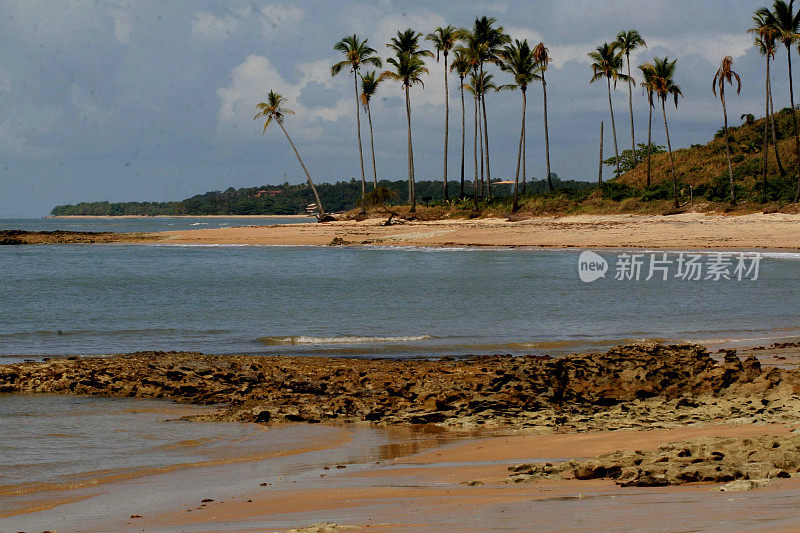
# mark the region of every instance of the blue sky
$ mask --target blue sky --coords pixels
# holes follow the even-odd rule
[[[711,92],[711,80],[722,57],[731,54],[744,83],[741,96],[730,96],[729,115],[737,125],[741,113],[763,114],[763,62],[746,31],[760,2],[691,0],[625,1],[416,1],[338,2],[204,1],[4,0],[0,5],[0,50],[0,217],[46,215],[55,204],[81,201],[169,200],[217,189],[301,181],[301,171],[279,129],[262,136],[260,126],[252,122],[255,106],[272,87],[283,94],[297,113],[286,122],[314,178],[328,182],[360,176],[355,138],[353,82],[346,71],[332,79],[328,67],[338,59],[332,45],[345,34],[362,34],[385,59],[387,39],[399,29],[411,27],[426,34],[439,24],[470,25],[477,15],[495,16],[513,37],[546,42],[554,61],[548,73],[552,166],[561,178],[595,179],[599,121],[607,120],[606,153],[612,152],[605,85],[588,83],[591,74],[586,53],[623,30],[636,28],[650,45],[632,58],[635,65],[656,55],[678,57],[677,79],[686,96],[678,110],[669,109],[674,147],[705,141],[721,126],[721,108]],[[419,179],[441,179],[444,94],[442,64],[431,59],[425,86],[412,89],[416,174]],[[404,179],[406,175],[404,106],[399,84],[386,82],[372,107],[379,178]],[[487,97],[493,176],[512,177],[519,129],[520,93],[505,92]],[[529,90],[528,175],[544,176],[541,87]],[[458,178],[460,111],[456,80],[451,79],[451,178]],[[614,99],[620,149],[629,145],[626,86],[619,86]],[[785,51],[779,52],[773,73],[776,107],[788,106]],[[633,92],[638,142],[646,140],[647,108],[640,91]],[[663,124],[654,123],[654,141],[663,144]]]

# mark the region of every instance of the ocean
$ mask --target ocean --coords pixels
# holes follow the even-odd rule
[[[0,353],[7,362],[29,356],[114,353],[147,350],[187,350],[214,353],[284,354],[377,357],[399,357],[510,353],[561,353],[586,349],[601,349],[617,343],[647,340],[725,342],[733,340],[759,344],[800,336],[799,298],[800,254],[767,253],[760,260],[758,279],[685,280],[671,276],[664,282],[659,274],[646,281],[646,264],[640,279],[614,280],[614,263],[620,263],[620,252],[598,251],[610,265],[605,277],[589,283],[578,279],[579,250],[382,248],[378,247],[143,245],[52,245],[0,247]],[[97,228],[106,222],[82,221]],[[711,262],[713,254],[703,254],[701,261]],[[137,218],[121,224],[141,224]],[[676,264],[677,252],[669,255]]]

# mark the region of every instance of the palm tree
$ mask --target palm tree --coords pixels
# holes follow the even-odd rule
[[[794,101],[791,53],[791,47],[800,37],[800,12],[794,14],[793,0],[790,0],[788,4],[783,0],[774,0],[772,12],[766,6],[756,11],[756,15],[764,18],[766,22],[776,30],[776,38],[785,45],[787,55],[790,95],[795,141],[795,147],[798,169],[797,188],[795,198],[796,203],[800,197],[800,132],[798,128],[798,119]]]
[[[654,90],[661,102],[671,169],[673,182],[674,196],[674,208],[679,206],[678,196],[677,179],[670,139],[665,104],[666,100],[669,96],[673,96],[676,109],[678,104],[678,99],[683,96],[681,89],[674,81],[674,76],[677,60],[670,61],[668,57],[662,58],[655,58],[652,63],[643,66],[643,70],[651,70],[650,75]]]
[[[422,34],[410,29],[403,31],[398,31],[397,36],[391,39],[387,46],[395,52],[396,57],[387,59],[387,63],[393,66],[394,70],[384,71],[380,76],[379,80],[390,79],[401,81],[405,94],[408,136],[408,171],[410,212],[416,212],[415,180],[412,138],[410,97],[410,86],[417,83],[422,84],[421,76],[429,72],[422,57],[433,57],[432,52],[419,48],[419,40]]]
[[[454,47],[457,36],[457,29],[451,25],[444,27],[438,27],[431,33],[426,36],[426,39],[432,41],[437,53],[437,63],[438,61],[440,52],[444,57],[445,104],[445,123],[444,146],[443,181],[443,185],[444,201],[449,201],[447,181],[448,167],[448,158],[449,116],[449,97],[448,74],[448,66],[447,61],[449,52]]]
[[[765,87],[765,116],[764,139],[764,158],[762,176],[763,195],[766,200],[767,188],[768,154],[770,124],[776,162],[781,176],[785,176],[786,172],[782,164],[778,150],[775,128],[774,114],[771,109],[772,102],[771,79],[770,67],[776,51],[775,47],[776,43],[777,30],[770,22],[769,18],[762,13],[757,13],[753,16],[754,26],[747,31],[756,34],[754,44],[758,49],[760,54],[765,56],[766,62]]]
[[[477,71],[473,70],[471,74],[469,83],[463,87],[473,95],[474,103],[474,138],[473,143],[474,165],[475,170],[474,183],[473,208],[474,212],[478,210],[478,200],[480,188],[478,155],[479,111],[478,101],[480,91]],[[481,171],[482,169],[482,152],[481,154]],[[482,151],[482,139],[481,141],[481,153]]]
[[[483,134],[486,153],[486,169],[488,200],[492,199],[491,179],[489,153],[488,123],[485,100],[485,95],[490,91],[497,91],[498,88],[493,81],[493,75],[484,71],[480,79],[480,100],[482,109],[483,127]]]
[[[546,166],[548,188],[552,192],[554,189],[551,174],[549,142],[548,115],[547,110],[547,97],[545,73],[551,60],[549,56],[549,51],[541,41],[533,50],[533,55],[540,75],[540,79],[542,83],[543,95],[544,118],[545,138]],[[523,171],[523,187],[524,187],[526,174]],[[524,158],[523,160],[523,169],[524,167]]]
[[[374,188],[378,187],[375,157],[373,130],[371,115],[370,103],[371,99],[377,91],[380,81],[375,71],[371,71],[361,75],[361,102],[367,112],[370,134],[370,143],[372,159]]]
[[[296,148],[283,123],[285,116],[294,114],[293,110],[284,107],[285,98],[271,89],[267,96],[267,101],[256,104],[257,113],[254,117],[254,121],[260,118],[266,119],[263,127],[262,134],[265,133],[267,128],[273,120],[280,126],[295,153],[298,160],[305,174],[315,196],[318,213],[318,221],[324,221],[325,213],[319,195],[307,169],[304,164]]]
[[[734,184],[732,172],[732,167],[730,155],[730,144],[728,136],[728,125],[726,104],[724,90],[726,81],[732,87],[734,78],[737,83],[737,94],[739,94],[741,89],[741,81],[739,76],[732,68],[733,57],[726,56],[714,76],[712,83],[712,90],[715,96],[717,96],[717,89],[719,89],[719,97],[722,104],[724,119],[724,127],[723,132],[726,144],[726,153],[729,172],[730,190],[730,195],[731,205],[735,204],[735,199]]]
[[[647,47],[645,41],[637,30],[621,31],[617,36],[617,44],[620,51],[624,54],[626,58],[629,94],[629,104],[631,131],[632,154],[634,165],[636,162],[636,149],[634,127],[634,120],[632,104],[632,86],[636,84],[631,75],[630,53],[641,47]]]
[[[608,97],[611,116],[617,171],[618,176],[620,173],[620,162],[612,100],[611,85],[611,80],[614,79],[614,88],[618,80],[628,81],[628,76],[622,73],[621,69],[623,65],[622,53],[618,51],[618,43],[605,43],[592,52],[587,55],[595,62],[591,65],[593,73],[590,84],[604,78],[607,80],[608,90]]]
[[[462,84],[462,88],[473,94],[474,100],[475,117],[474,126],[474,144],[473,148],[475,173],[474,176],[474,210],[477,210],[477,205],[479,190],[478,136],[478,100],[479,94],[477,81],[479,74],[480,57],[478,38],[475,33],[466,29],[460,29],[458,32],[458,38],[463,44],[456,49],[456,53],[460,55],[468,72],[470,73],[470,83]],[[483,159],[481,154],[480,164],[482,169]],[[483,145],[481,136],[481,152]]]
[[[527,40],[517,40],[512,44],[507,46],[501,51],[499,65],[502,70],[512,74],[515,83],[502,86],[499,89],[520,89],[522,96],[522,118],[513,195],[512,212],[516,212],[519,208],[518,201],[518,185],[521,163],[523,168],[523,180],[525,176],[525,141],[526,131],[525,122],[527,101],[526,94],[528,86],[532,81],[541,79],[539,66],[537,69],[537,62],[533,52],[530,48]]]
[[[465,112],[464,89],[464,80],[470,69],[470,64],[461,49],[454,52],[454,58],[450,68],[456,71],[459,77],[459,84],[462,110],[461,119],[462,129],[461,142],[460,177],[460,190],[459,197],[464,198],[464,179],[465,157]]]
[[[358,88],[359,70],[362,65],[373,65],[380,68],[382,63],[379,57],[375,56],[376,51],[367,45],[367,39],[360,40],[356,34],[342,38],[333,48],[344,55],[345,59],[331,66],[330,71],[332,76],[339,74],[345,67],[350,66],[354,77],[355,101],[357,129],[357,140],[360,160],[362,183],[362,196],[361,213],[365,212],[366,208],[365,196],[366,192],[365,178],[359,108],[359,92]]]
[[[648,126],[647,168],[646,185],[648,188],[651,184],[651,164],[652,142],[652,112],[655,105],[654,101],[655,87],[653,80],[651,64],[639,65],[639,68],[642,72],[644,80],[641,85],[644,90],[647,97],[649,109]]]
[[[483,77],[484,71],[484,64],[488,62],[496,62],[498,54],[504,45],[510,43],[510,37],[505,34],[502,26],[494,26],[497,22],[496,18],[483,16],[475,19],[472,32],[474,34],[479,67],[480,79],[485,81]],[[484,83],[479,96],[479,101],[483,114],[484,130],[483,134],[486,151],[486,173],[488,189],[488,198],[492,199],[488,130],[485,102],[485,95],[489,87]]]

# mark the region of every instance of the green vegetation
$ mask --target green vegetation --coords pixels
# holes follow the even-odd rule
[[[202,215],[288,215],[305,214],[307,206],[315,202],[314,193],[308,185],[291,185],[286,183],[279,186],[266,186],[255,188],[229,188],[224,191],[214,191],[179,201],[167,202],[85,202],[77,204],[57,206],[50,213],[54,216],[83,215],[108,216],[135,215],[149,216]],[[323,204],[331,211],[347,211],[357,206],[361,198],[361,180],[354,180],[343,182],[318,184],[317,189]],[[367,196],[367,204],[384,203],[397,205],[407,193],[407,181],[394,181],[380,180],[377,196],[371,189]],[[415,186],[420,199],[423,203],[434,203],[443,201],[442,181],[418,181]],[[573,181],[555,181],[559,188],[572,190],[590,187],[589,183]],[[538,193],[547,189],[546,181],[535,181],[527,184],[529,193]],[[449,195],[457,198],[459,184],[452,181],[449,185]],[[472,188],[472,182],[466,182],[467,188]],[[268,192],[259,194],[259,190]]]

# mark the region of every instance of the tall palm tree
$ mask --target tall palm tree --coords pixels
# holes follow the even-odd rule
[[[544,119],[545,139],[546,164],[547,180],[549,189],[552,193],[554,189],[551,173],[550,159],[549,138],[547,103],[547,86],[545,73],[551,60],[549,56],[549,51],[541,41],[533,50],[533,56],[540,74],[540,79],[542,84],[543,94]],[[523,186],[524,188],[526,174],[523,171]]]
[[[358,88],[359,70],[362,65],[372,65],[376,67],[381,67],[382,63],[375,50],[367,45],[367,39],[360,40],[356,34],[342,38],[333,48],[344,55],[345,59],[331,66],[330,71],[332,76],[339,74],[345,67],[350,66],[353,74],[355,94],[355,102],[357,129],[357,139],[360,161],[362,184],[362,194],[361,213],[365,212],[366,208],[365,196],[366,192],[366,185],[361,134],[359,107],[359,92]]]
[[[730,144],[728,136],[728,125],[726,104],[724,91],[726,82],[733,87],[733,81],[735,78],[737,85],[737,94],[739,94],[741,89],[741,81],[739,75],[732,68],[733,58],[730,56],[726,56],[714,76],[712,83],[712,90],[716,98],[717,95],[717,89],[719,89],[719,97],[722,104],[724,119],[724,127],[723,132],[726,144],[726,154],[729,172],[730,190],[730,200],[732,205],[735,204],[734,180],[733,180],[731,159],[730,154]]]
[[[775,58],[777,30],[770,22],[769,18],[762,13],[757,13],[753,16],[754,26],[746,31],[755,34],[754,44],[761,55],[765,56],[766,62],[765,87],[765,117],[764,140],[764,159],[762,173],[763,194],[766,200],[767,188],[768,156],[769,138],[771,131],[776,163],[781,176],[785,176],[786,172],[781,161],[778,149],[775,127],[774,114],[771,109],[772,105],[771,76],[771,61]]]
[[[631,69],[630,54],[638,48],[647,46],[645,41],[637,30],[634,29],[620,32],[617,36],[617,43],[620,50],[626,58],[629,94],[629,105],[631,132],[632,154],[634,165],[637,160],[634,127],[634,120],[632,104],[632,86],[636,84],[631,75]]]
[[[495,91],[499,88],[493,81],[493,75],[484,71],[480,79],[480,100],[482,109],[483,131],[484,142],[486,153],[487,191],[489,200],[492,200],[491,178],[489,154],[488,120],[487,116],[485,95],[491,91]]]
[[[479,107],[478,103],[480,90],[480,85],[477,70],[473,70],[470,75],[470,81],[463,87],[473,95],[474,107],[474,129],[473,148],[475,173],[474,180],[473,208],[474,212],[478,210],[478,202],[479,192],[481,188],[479,177],[478,147],[479,127]],[[482,152],[480,166],[482,171]],[[482,149],[482,139],[481,141],[481,151]]]
[[[617,175],[620,175],[620,162],[612,100],[611,83],[613,78],[615,89],[617,81],[628,81],[628,76],[621,72],[623,64],[622,54],[618,49],[618,45],[615,41],[614,43],[605,43],[592,52],[588,54],[593,61],[591,66],[593,73],[590,84],[604,78],[607,80],[608,90],[608,98],[612,124],[612,128],[615,151],[615,158],[617,169]]]
[[[307,169],[302,160],[297,149],[294,144],[284,125],[284,120],[285,116],[294,114],[294,111],[285,107],[285,98],[271,89],[267,96],[267,101],[256,104],[257,113],[254,117],[254,121],[260,118],[266,119],[263,127],[262,134],[266,132],[267,127],[274,121],[280,126],[295,153],[298,160],[305,174],[315,196],[318,213],[318,221],[324,221],[325,213],[319,195]]]
[[[677,182],[677,177],[674,164],[674,160],[672,151],[665,105],[666,99],[671,95],[674,99],[675,107],[677,108],[679,97],[683,96],[680,86],[675,83],[674,78],[677,60],[670,61],[668,57],[662,58],[655,58],[652,63],[643,66],[643,70],[651,70],[650,75],[655,92],[658,96],[661,102],[663,116],[670,163],[673,182],[674,204],[676,208],[679,206]]]
[[[408,136],[408,171],[410,212],[416,212],[416,199],[414,165],[411,121],[410,88],[412,84],[422,84],[421,75],[428,73],[423,57],[433,57],[432,52],[420,48],[419,43],[422,34],[410,28],[404,31],[398,31],[397,36],[391,39],[387,46],[395,52],[395,57],[387,59],[387,63],[393,66],[394,70],[384,71],[380,76],[379,80],[390,79],[400,81],[405,93]]]
[[[457,36],[457,29],[451,25],[444,27],[437,27],[434,31],[426,36],[426,39],[432,41],[436,50],[437,63],[441,52],[444,58],[445,103],[445,122],[444,145],[443,182],[444,201],[449,201],[447,184],[448,164],[449,111],[448,58],[449,53],[453,48],[456,42]]]
[[[530,48],[527,40],[517,40],[512,44],[506,46],[499,55],[500,60],[499,65],[502,70],[512,74],[515,83],[501,86],[500,89],[520,89],[522,96],[522,117],[513,195],[512,212],[516,212],[519,208],[518,201],[518,188],[520,169],[522,163],[524,177],[526,122],[525,123],[527,102],[526,93],[528,86],[532,81],[541,79],[540,70],[533,52]]]
[[[473,95],[475,112],[474,131],[475,134],[473,151],[474,157],[474,177],[475,181],[474,194],[474,210],[477,210],[477,202],[480,189],[479,184],[478,140],[478,101],[479,95],[477,80],[479,78],[480,52],[480,46],[478,40],[478,36],[473,32],[466,29],[460,29],[458,32],[458,38],[463,44],[458,47],[456,51],[461,57],[468,68],[467,70],[470,74],[470,82],[461,85],[465,89]],[[482,168],[483,158],[481,154],[480,164]],[[481,151],[483,145],[481,136]]]
[[[380,81],[375,71],[369,71],[361,76],[361,102],[367,112],[370,134],[370,143],[372,159],[373,174],[374,188],[378,187],[375,157],[373,129],[370,104],[371,99],[377,91]]]
[[[652,114],[654,106],[655,85],[653,81],[651,64],[639,65],[639,68],[642,72],[644,80],[641,85],[647,97],[649,110],[648,123],[647,167],[646,182],[648,188],[651,184],[651,165],[652,143]]]
[[[798,167],[797,188],[795,196],[795,203],[800,199],[800,134],[798,123],[797,110],[794,103],[793,82],[791,55],[791,46],[800,39],[800,11],[795,14],[792,0],[787,3],[783,0],[774,0],[772,12],[766,6],[756,11],[756,15],[764,18],[777,32],[777,38],[786,47],[787,55],[790,95],[795,141],[795,149]]]
[[[464,179],[465,157],[465,111],[464,88],[464,80],[470,69],[470,64],[464,54],[461,50],[455,50],[454,54],[454,58],[450,68],[456,71],[459,77],[459,84],[462,114],[461,115],[461,147],[460,170],[460,190],[459,197],[464,198]]]
[[[503,26],[494,26],[497,22],[496,18],[483,16],[475,19],[472,32],[474,34],[478,57],[480,77],[483,81],[484,67],[485,63],[496,62],[498,54],[504,45],[510,43],[511,39],[504,31]],[[486,154],[486,172],[489,200],[492,197],[488,131],[488,123],[485,104],[485,96],[489,88],[484,85],[478,98],[482,109],[484,126],[483,131]]]

